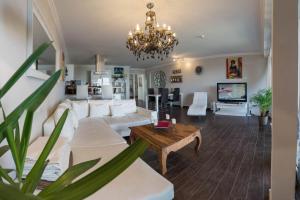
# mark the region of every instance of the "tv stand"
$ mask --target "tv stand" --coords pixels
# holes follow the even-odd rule
[[[222,115],[239,116],[248,116],[249,111],[248,107],[248,103],[247,102],[243,102],[237,103],[239,102],[230,103],[218,102],[214,102],[214,109],[213,109],[215,114],[218,115]]]

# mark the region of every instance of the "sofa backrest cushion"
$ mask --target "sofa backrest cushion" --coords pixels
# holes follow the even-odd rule
[[[125,106],[121,104],[117,105],[112,105],[110,106],[111,116],[114,117],[124,117],[126,114],[126,106]]]
[[[92,103],[90,103],[90,117],[98,117],[109,116],[110,114],[110,109],[108,104]]]
[[[43,125],[43,134],[44,136],[48,136],[51,135],[56,125],[55,124],[54,116],[53,115],[49,117]]]
[[[114,101],[114,105],[118,105],[122,106],[119,108],[123,110],[122,111],[125,115],[128,114],[132,113],[136,113],[137,111],[136,101],[133,99],[129,100],[124,100]],[[112,115],[113,117],[113,114]]]
[[[76,113],[79,120],[85,118],[89,116],[89,106],[88,101],[73,101],[72,103],[72,107],[75,113]]]
[[[60,136],[65,138],[69,141],[71,141],[73,138],[75,132],[72,119],[72,114],[69,112],[68,116],[62,129]],[[62,115],[67,108],[65,106],[59,105],[54,113],[54,118],[55,124],[57,124]]]
[[[70,115],[72,119],[72,123],[74,128],[77,129],[79,125],[79,121],[78,117],[76,113],[73,109],[70,109],[69,111],[69,115]]]
[[[62,102],[62,104],[61,102],[57,108],[60,107],[64,107],[65,109],[69,109],[69,114],[68,114],[71,118],[72,123],[74,128],[77,129],[79,125],[79,120],[77,114],[73,109],[72,106],[72,102],[69,102],[66,100]]]
[[[72,109],[72,101],[68,99],[65,99],[64,101],[59,104],[62,105],[68,108],[68,109]]]
[[[91,104],[102,104],[113,105],[113,100],[89,100],[88,103]]]
[[[113,100],[89,100],[88,103],[89,101],[90,108],[91,110],[91,104],[101,105],[99,104],[103,105],[107,105],[108,107],[108,112],[110,112],[106,115],[110,116],[111,114],[109,107],[111,105],[113,105]]]

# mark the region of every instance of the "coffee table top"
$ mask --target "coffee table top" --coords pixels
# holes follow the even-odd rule
[[[138,136],[144,139],[150,143],[150,144],[154,144],[161,148],[172,146],[172,145],[177,143],[188,138],[193,138],[196,136],[200,135],[200,129],[194,126],[190,125],[186,125],[178,123],[174,126],[176,127],[171,127],[167,129],[164,129],[154,128],[153,125],[148,125],[133,127],[131,129],[133,134]]]

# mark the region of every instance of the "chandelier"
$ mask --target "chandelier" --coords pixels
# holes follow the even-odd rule
[[[161,26],[157,23],[156,18],[156,13],[151,9],[154,7],[154,3],[148,3],[147,6],[148,10],[146,14],[146,18],[144,30],[137,24],[135,30],[129,32],[128,37],[126,44],[127,48],[137,57],[137,61],[140,59],[150,59],[150,58],[154,59],[156,58],[162,60],[166,57],[173,51],[174,47],[178,45],[178,41],[176,37],[176,34],[171,31],[171,27],[164,24]]]

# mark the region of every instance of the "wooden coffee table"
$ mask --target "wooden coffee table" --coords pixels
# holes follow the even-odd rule
[[[197,141],[195,148],[196,153],[198,153],[201,143],[201,134],[199,129],[193,126],[189,125],[180,124],[176,124],[175,128],[174,126],[167,129],[157,129],[152,126],[154,125],[148,125],[133,127],[132,126],[131,131],[130,140],[132,144],[136,138],[142,138],[150,143],[150,147],[157,151],[159,156],[161,171],[163,175],[167,172],[167,165],[166,163],[168,154],[171,152],[175,152],[189,144],[195,140]]]

